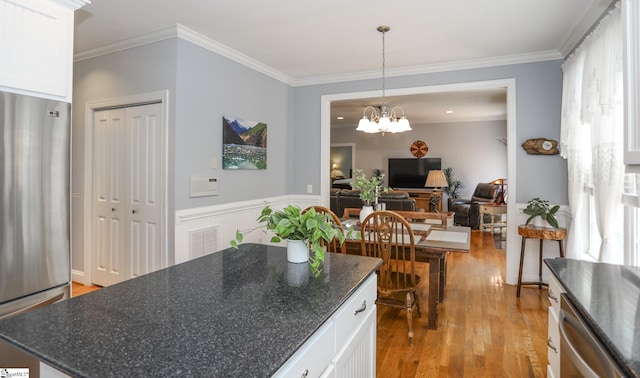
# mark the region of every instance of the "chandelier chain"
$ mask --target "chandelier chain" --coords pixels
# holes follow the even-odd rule
[[[385,82],[386,78],[385,71],[386,66],[385,47],[385,31],[382,31],[382,104],[383,108],[386,104],[385,103],[385,93],[386,89]]]

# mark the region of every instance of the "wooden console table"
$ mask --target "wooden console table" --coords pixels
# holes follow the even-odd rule
[[[558,241],[559,245],[559,256],[564,258],[564,253],[563,240],[565,240],[567,236],[567,232],[566,228],[555,228],[537,227],[530,225],[520,225],[518,228],[518,233],[522,236],[522,240],[517,287],[516,297],[520,297],[521,285],[537,285],[540,290],[543,285],[548,287],[547,283],[542,282],[542,270],[543,248],[543,241],[546,240]],[[539,239],[539,276],[537,282],[522,282],[522,275],[526,242],[527,239]]]
[[[421,208],[428,212],[434,212],[432,211],[442,212],[442,204],[443,192],[439,191],[435,191],[427,189],[396,189],[399,191],[403,191],[409,193],[409,196],[416,201],[416,209]],[[435,206],[433,209],[431,206],[432,200]]]
[[[480,221],[480,225],[479,229],[483,232],[485,228],[491,228],[491,232],[494,233],[496,226],[501,232],[502,227],[506,227],[506,223],[498,222],[497,224],[495,221],[495,216],[500,216],[507,213],[507,204],[496,204],[492,203],[490,204],[479,204]],[[489,225],[484,224],[484,214],[491,215],[491,224]]]

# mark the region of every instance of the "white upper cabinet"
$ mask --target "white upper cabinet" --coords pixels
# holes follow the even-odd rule
[[[625,98],[625,110],[626,114],[625,135],[625,151],[624,160],[625,164],[634,170],[640,171],[640,57],[640,6],[638,0],[624,0],[622,9],[623,13],[625,28],[625,83],[626,87]]]
[[[2,57],[2,64],[0,64],[0,90],[3,90],[64,101],[71,102],[72,90],[73,40],[74,11],[89,2],[85,0],[0,0],[0,50]]]

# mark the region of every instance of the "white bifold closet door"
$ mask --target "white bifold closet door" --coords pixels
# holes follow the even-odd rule
[[[102,110],[94,112],[93,209],[93,272],[92,280],[95,285],[107,286],[166,267],[167,260],[162,241],[163,184],[162,179],[163,160],[162,137],[163,124],[161,104],[150,104],[116,109]]]

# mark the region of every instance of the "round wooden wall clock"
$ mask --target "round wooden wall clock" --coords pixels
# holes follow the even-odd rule
[[[428,151],[428,147],[426,143],[422,141],[419,140],[414,142],[413,143],[410,148],[412,155],[418,158],[420,158],[426,155]]]

